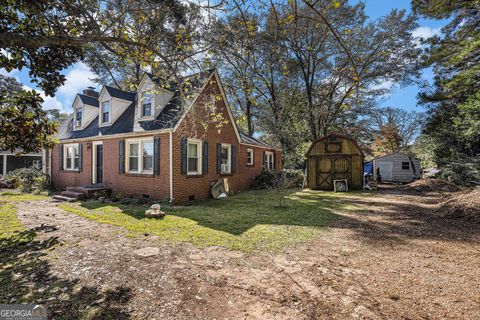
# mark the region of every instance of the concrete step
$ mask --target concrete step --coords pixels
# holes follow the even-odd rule
[[[86,198],[86,194],[84,193],[72,191],[62,191],[61,194],[63,196],[74,198],[81,200]]]
[[[88,190],[86,188],[82,187],[67,187],[66,190],[70,192],[80,193],[87,194]]]
[[[78,201],[78,199],[71,197],[64,196],[60,195],[54,195],[53,198],[54,199],[61,201],[69,202],[73,202]]]

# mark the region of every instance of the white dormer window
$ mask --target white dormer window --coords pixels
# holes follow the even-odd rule
[[[82,121],[83,111],[81,107],[77,107],[75,110],[75,127],[81,127],[82,123]]]
[[[110,101],[104,101],[103,103],[102,101],[101,112],[101,122],[104,123],[109,123],[110,121]]]

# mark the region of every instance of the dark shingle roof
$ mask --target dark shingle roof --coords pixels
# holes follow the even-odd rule
[[[82,94],[78,94],[79,97],[82,102],[82,103],[96,107],[100,106],[99,105],[98,99],[94,97],[89,96]]]
[[[105,86],[105,88],[110,95],[111,97],[115,97],[121,99],[129,101],[134,101],[135,99],[135,92],[129,92],[118,89],[113,87],[107,86]]]
[[[261,146],[262,147],[273,148],[275,147],[271,145],[264,142],[253,137],[243,133],[239,133],[241,141],[242,142],[248,144]]]
[[[98,116],[85,128],[81,130],[73,130],[73,116],[68,119],[59,127],[58,139],[73,139],[115,134],[133,132],[135,113],[135,93],[123,91],[106,85],[105,88],[111,96],[130,101],[133,101],[126,110],[111,126],[103,127],[99,127],[98,122]],[[166,129],[175,127],[182,115],[186,106],[183,105],[184,101],[180,95],[179,84],[171,85],[169,89],[174,92],[174,96],[170,100],[155,119],[143,121],[139,122],[140,127],[146,131]],[[198,92],[214,70],[210,70],[182,78],[184,87],[189,92]]]

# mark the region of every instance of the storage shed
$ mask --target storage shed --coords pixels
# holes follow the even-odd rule
[[[307,158],[307,187],[312,189],[329,190],[334,190],[334,180],[339,180],[346,179],[348,183],[348,189],[363,189],[363,166],[364,154],[354,139],[350,137],[338,134],[330,134],[314,141],[306,154]]]
[[[400,152],[397,152],[373,159],[373,169],[374,179],[378,179],[377,174],[380,173],[381,181],[390,182],[409,182],[420,178],[421,168],[420,160]]]

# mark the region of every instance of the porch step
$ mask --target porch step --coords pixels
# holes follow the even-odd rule
[[[54,199],[61,201],[69,202],[73,202],[78,201],[78,199],[71,197],[59,195],[54,195],[53,198]]]
[[[62,196],[74,198],[78,200],[82,200],[82,199],[86,198],[87,195],[85,193],[72,191],[62,191],[61,194]]]
[[[73,187],[68,187],[66,188],[67,192],[71,192],[83,194],[85,195],[85,198],[91,198],[94,194],[95,192],[100,191],[104,189],[103,187],[90,186],[86,187],[77,186]]]

